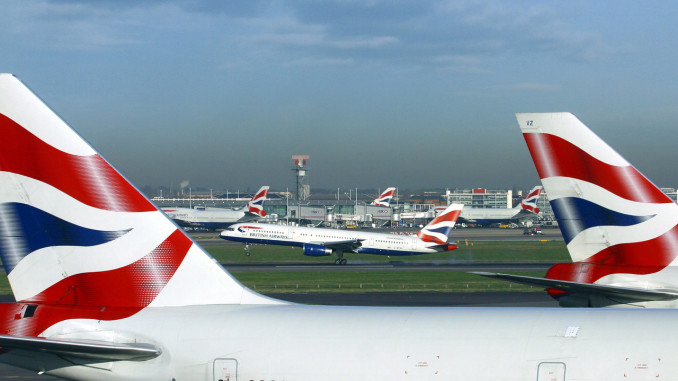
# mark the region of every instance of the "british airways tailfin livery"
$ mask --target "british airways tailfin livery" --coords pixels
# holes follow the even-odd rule
[[[230,209],[214,207],[196,207],[192,208],[174,207],[165,207],[161,210],[182,227],[198,227],[215,230],[219,229],[223,229],[235,223],[258,220],[266,216],[263,206],[268,194],[269,186],[262,186],[254,195],[245,206],[239,209]]]
[[[542,186],[535,186],[521,201],[520,208],[535,214],[539,214],[540,210],[537,203],[542,190]]]
[[[71,380],[135,381],[350,380],[566,380],[598,380],[614,378],[633,380],[678,378],[678,331],[674,329],[678,310],[461,308],[393,308],[305,306],[267,298],[243,287],[11,74],[0,74],[0,240],[0,250],[17,303],[0,303],[0,362]]]
[[[379,197],[372,201],[371,205],[386,207],[389,207],[392,199],[394,197],[396,189],[395,187],[390,187],[385,190],[385,191],[381,193]]]
[[[220,233],[221,238],[233,241],[242,242],[248,245],[252,243],[281,245],[302,247],[304,256],[328,256],[334,254],[338,257],[334,264],[347,264],[347,259],[342,257],[346,252],[354,253],[395,256],[426,254],[456,250],[457,244],[447,242],[450,233],[454,226],[463,206],[459,204],[452,204],[414,236],[322,228],[302,227],[287,225],[261,224],[235,224]]]
[[[546,113],[542,114],[517,114],[518,121],[544,187],[548,193],[551,205],[573,262],[556,264],[547,272],[546,279],[497,274],[484,274],[542,286],[564,306],[601,306],[678,307],[678,269],[675,264],[678,253],[678,206],[656,186],[573,115],[569,113]]]

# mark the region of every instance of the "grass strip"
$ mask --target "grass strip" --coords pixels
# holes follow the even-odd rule
[[[543,292],[542,288],[526,286],[479,276],[462,272],[390,272],[324,272],[320,273],[298,272],[288,272],[284,273],[276,272],[233,272],[234,276],[247,287],[261,293],[330,292],[353,292],[357,293],[372,292],[420,292],[424,291],[447,292],[477,292],[500,291],[527,292]],[[544,272],[534,271],[516,272],[516,274],[540,277],[544,276]]]

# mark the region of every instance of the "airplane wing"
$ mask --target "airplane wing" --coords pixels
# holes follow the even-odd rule
[[[124,344],[115,344],[99,342],[89,342],[57,340],[31,337],[0,335],[0,348],[5,349],[12,349],[43,353],[48,353],[61,356],[112,361],[143,361],[158,357],[161,353],[160,349],[148,344],[136,344],[132,345]]]
[[[354,251],[361,247],[363,239],[352,239],[348,240],[337,241],[321,242],[311,242],[312,244],[321,245],[331,249],[334,249],[346,251]]]
[[[472,274],[529,285],[541,286],[545,288],[560,290],[572,294],[595,294],[608,297],[612,297],[623,298],[635,301],[653,301],[678,299],[678,292],[667,290],[650,290],[595,284],[558,280],[526,276],[499,273],[479,272],[471,272]]]

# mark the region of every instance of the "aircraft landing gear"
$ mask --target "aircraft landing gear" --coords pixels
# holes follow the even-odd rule
[[[338,258],[335,261],[335,265],[346,265],[347,263],[347,259],[343,258],[343,252],[337,252],[337,254]]]
[[[245,243],[244,248],[246,256],[250,256],[250,248],[248,243]]]

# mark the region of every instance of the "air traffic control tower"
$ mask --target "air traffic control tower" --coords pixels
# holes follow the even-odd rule
[[[298,201],[304,200],[308,198],[310,194],[310,186],[305,183],[305,179],[310,157],[309,155],[292,155],[292,170],[296,175],[296,185],[297,191],[296,196]]]

